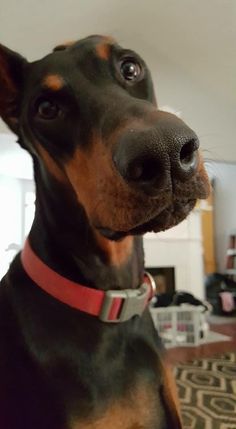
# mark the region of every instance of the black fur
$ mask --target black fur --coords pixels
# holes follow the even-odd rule
[[[143,280],[144,260],[141,236],[135,236],[132,251],[120,265],[111,264],[105,251],[100,247],[96,233],[115,241],[133,233],[144,233],[150,228],[161,230],[177,223],[189,212],[197,198],[206,195],[206,184],[199,170],[190,171],[189,177],[179,178],[173,171],[177,148],[169,136],[173,129],[185,138],[196,138],[183,123],[170,115],[158,113],[150,74],[143,60],[134,53],[100,36],[92,36],[69,46],[60,47],[43,59],[30,64],[17,54],[0,46],[0,114],[11,129],[17,133],[21,146],[30,152],[33,158],[36,187],[36,214],[29,237],[32,248],[43,261],[63,276],[91,287],[103,290],[137,288]],[[128,414],[124,429],[176,429],[182,426],[165,392],[162,348],[147,309],[143,315],[120,324],[103,323],[98,319],[70,308],[45,294],[25,273],[18,254],[1,283],[0,296],[0,428],[5,429],[73,429],[73,422],[83,429],[89,421],[96,422],[116,403],[120,404],[125,396],[132,410],[136,403],[136,398],[132,396],[139,386],[149,386],[156,401],[156,407],[150,409],[150,423],[139,422],[137,408],[137,422],[132,426]],[[161,165],[161,171],[168,176],[166,189],[155,188],[155,199],[126,181],[118,173],[112,158],[119,142],[112,136],[116,132],[126,136],[129,124],[138,130],[146,130],[145,140],[150,130],[159,155],[165,148],[165,170]],[[107,177],[99,169],[99,158],[92,167],[99,178],[94,182],[99,191],[104,189],[98,204],[104,203],[103,212],[95,211],[91,214],[68,179],[65,170],[79,148],[88,161],[95,134],[103,146],[103,155],[106,159]],[[143,73],[136,83],[125,81],[120,74],[120,62],[122,58],[136,58]],[[39,105],[45,97],[58,105],[61,113],[52,120],[44,120],[38,113]],[[46,151],[65,181],[58,179],[39,154],[38,145]],[[47,75],[58,75],[64,82],[58,90],[44,86]],[[103,224],[102,215],[113,206],[112,224],[114,218],[114,226]],[[99,44],[108,44],[108,59],[99,57],[96,49]],[[125,231],[115,225],[125,224],[127,219],[127,227]],[[148,400],[142,407],[149,407]],[[169,125],[166,130],[165,117]]]

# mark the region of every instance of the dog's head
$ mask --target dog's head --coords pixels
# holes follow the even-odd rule
[[[105,237],[115,240],[131,234],[141,234],[150,230],[159,231],[170,227],[181,221],[194,206],[197,199],[206,197],[210,188],[199,151],[199,142],[194,132],[174,115],[160,111],[157,107],[150,73],[144,61],[134,52],[120,47],[114,40],[106,37],[92,36],[77,42],[57,47],[54,52],[39,61],[28,63],[24,58],[0,45],[0,114],[9,127],[18,135],[20,144],[30,152],[39,168],[40,180],[57,182],[78,205],[83,207],[91,226]],[[162,394],[159,404],[165,403],[170,428],[180,428],[181,424],[170,382],[163,368]],[[145,384],[145,390],[139,389],[139,401],[136,408],[131,407],[132,418],[137,424],[131,427],[139,428],[137,409],[145,410],[143,399],[149,405],[149,392]],[[123,410],[123,406],[118,408],[117,415]],[[143,421],[148,418],[144,412]]]
[[[111,239],[120,238],[127,235],[164,230],[180,222],[194,206],[198,198],[205,198],[210,190],[199,149],[199,142],[195,133],[181,120],[172,114],[158,110],[155,99],[150,73],[145,63],[135,52],[122,48],[111,38],[99,36],[91,36],[77,42],[57,47],[54,52],[39,61],[28,63],[25,59],[2,46],[0,48],[0,114],[12,130],[17,134],[22,145],[38,160],[45,172],[48,180],[52,177],[68,189],[83,207],[91,225],[103,235]]]

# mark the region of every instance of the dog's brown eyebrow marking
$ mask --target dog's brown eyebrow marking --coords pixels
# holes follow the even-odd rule
[[[99,43],[96,47],[96,53],[98,57],[102,59],[107,61],[109,58],[111,49],[111,45],[112,39],[108,38],[105,38],[105,42]]]
[[[57,91],[63,88],[65,84],[63,77],[59,75],[55,74],[50,74],[52,75],[47,75],[42,82],[43,86],[54,91]]]

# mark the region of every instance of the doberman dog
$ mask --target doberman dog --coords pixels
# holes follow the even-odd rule
[[[0,429],[179,429],[181,424],[176,395],[168,366],[148,309],[148,301],[152,295],[152,281],[145,275],[142,236],[147,231],[159,231],[167,229],[183,220],[194,206],[198,198],[205,198],[210,190],[201,155],[197,136],[183,121],[172,114],[158,110],[150,73],[144,61],[135,53],[118,45],[112,38],[94,35],[76,42],[58,46],[43,59],[30,63],[18,54],[0,45],[0,115],[13,132],[17,134],[20,145],[30,153],[33,159],[36,188],[36,209],[34,221],[23,251],[17,255],[2,281],[0,291]]]

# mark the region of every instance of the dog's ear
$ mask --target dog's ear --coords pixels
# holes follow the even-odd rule
[[[167,429],[183,429],[180,412],[180,406],[177,392],[177,388],[175,383],[173,374],[169,364],[162,362],[163,366],[162,368],[163,380],[163,384],[161,388],[161,394],[164,405],[165,405],[167,421]]]
[[[0,44],[0,115],[5,122],[10,128],[14,132],[17,134],[18,130],[18,123],[20,104],[20,99],[23,87],[24,75],[26,67],[28,63],[23,57]]]

